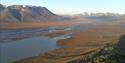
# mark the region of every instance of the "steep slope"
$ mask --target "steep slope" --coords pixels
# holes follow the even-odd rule
[[[80,59],[68,62],[69,63],[125,63],[125,35],[121,36],[121,37],[118,42],[113,44],[109,44],[105,46],[103,46],[105,47],[101,49],[91,55],[84,57]]]
[[[30,6],[15,5],[9,6],[7,7],[0,4],[0,22],[32,22],[47,21],[55,21],[63,19],[63,17],[61,16],[56,15],[50,11],[46,8],[44,7]]]

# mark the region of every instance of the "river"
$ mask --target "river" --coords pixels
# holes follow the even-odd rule
[[[21,40],[17,40],[12,42],[8,42],[0,43],[0,63],[13,63],[11,62],[26,58],[39,55],[40,54],[45,53],[50,51],[61,47],[62,46],[58,46],[57,43],[57,41],[61,39],[67,39],[71,37],[72,36],[68,36],[72,33],[64,35],[57,37],[51,38],[44,36],[36,37],[28,38]]]

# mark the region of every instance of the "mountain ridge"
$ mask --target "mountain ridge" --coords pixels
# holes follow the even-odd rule
[[[55,14],[50,11],[45,7],[36,6],[32,6],[26,5],[27,6],[19,5],[15,5],[7,6],[7,7],[1,4],[0,5],[0,22],[34,22],[49,21],[56,21],[64,19],[63,18],[63,16],[60,16]]]

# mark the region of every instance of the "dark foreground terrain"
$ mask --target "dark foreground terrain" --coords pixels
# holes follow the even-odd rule
[[[69,63],[125,63],[125,35],[121,36],[121,38],[119,38],[118,42],[113,43],[105,45],[104,47],[100,49],[96,52],[91,55],[89,55],[85,57],[75,60],[68,62]]]

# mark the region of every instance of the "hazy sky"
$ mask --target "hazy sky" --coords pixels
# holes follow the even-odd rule
[[[15,4],[24,5],[29,5],[42,6],[46,7],[51,11],[58,14],[74,14],[86,12],[106,12],[121,13],[125,13],[125,0],[0,0],[0,3],[6,5],[17,5]]]

